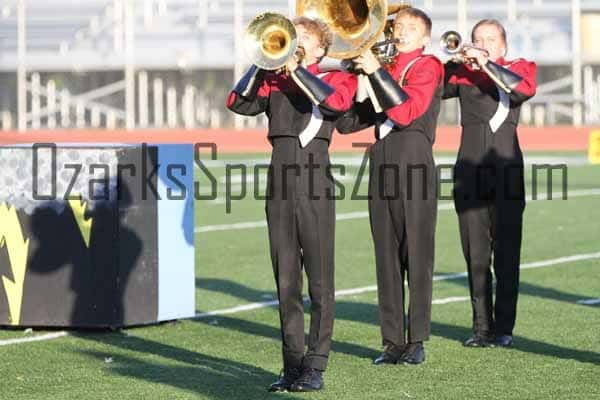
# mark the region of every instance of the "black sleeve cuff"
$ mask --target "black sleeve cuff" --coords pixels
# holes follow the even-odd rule
[[[392,108],[405,102],[409,97],[406,93],[386,70],[382,68],[380,68],[368,76],[375,95],[381,107],[385,110]]]
[[[332,87],[304,68],[299,65],[292,73],[297,83],[304,92],[312,99],[315,104],[321,104],[335,91]]]
[[[512,90],[516,88],[523,79],[521,76],[489,60],[486,66],[492,75],[503,83]]]
[[[354,103],[352,107],[340,117],[336,120],[336,128],[339,133],[344,134],[352,133],[360,131],[374,125],[376,113],[373,107],[371,100],[367,100],[363,102]]]
[[[248,99],[253,99],[256,97],[258,90],[262,84],[264,79],[264,73],[266,72],[255,65],[252,65],[240,80],[234,88],[233,91],[244,97]]]

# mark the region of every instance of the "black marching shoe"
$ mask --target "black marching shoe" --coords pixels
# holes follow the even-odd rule
[[[321,390],[324,386],[322,371],[317,370],[312,368],[304,368],[299,376],[291,386],[290,389],[291,392],[309,392]]]
[[[406,347],[404,346],[391,345],[389,344],[385,346],[383,351],[380,356],[373,360],[373,365],[393,364],[397,364],[402,356]]]
[[[513,343],[513,339],[512,335],[500,335],[495,337],[494,343],[496,346],[503,347],[511,347]]]
[[[417,342],[415,343],[409,343],[406,347],[405,351],[401,358],[401,361],[406,364],[410,364],[414,365],[423,363],[425,360],[425,351],[422,342]]]
[[[301,369],[299,368],[286,368],[282,371],[278,380],[270,385],[268,390],[271,392],[281,392],[288,391],[293,383],[299,378],[301,373]]]
[[[493,347],[494,345],[494,338],[487,335],[477,334],[477,333],[472,336],[463,342],[463,346],[466,347],[476,348]]]

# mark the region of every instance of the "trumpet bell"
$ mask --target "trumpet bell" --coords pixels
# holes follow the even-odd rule
[[[295,53],[298,47],[297,40],[296,29],[290,20],[281,14],[273,13],[264,13],[257,16],[248,26],[245,33],[244,42],[244,48],[250,61],[260,68],[267,70],[275,70],[284,66],[287,62]]]
[[[441,37],[440,42],[440,46],[443,51],[448,54],[455,54],[461,51],[462,40],[461,36],[458,32],[454,31],[446,31]]]
[[[338,59],[347,59],[355,57],[372,47],[374,43],[378,41],[385,27],[388,10],[388,0],[296,0],[296,13],[313,19],[319,19],[328,25],[333,35],[333,41],[327,56]]]

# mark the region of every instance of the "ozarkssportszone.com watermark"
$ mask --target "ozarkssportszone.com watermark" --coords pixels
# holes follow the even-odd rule
[[[83,175],[89,178],[87,184],[89,199],[95,201],[106,201],[110,199],[109,188],[116,185],[118,198],[120,194],[119,186],[126,181],[139,192],[137,198],[163,200],[186,200],[190,196],[199,201],[224,200],[227,214],[232,212],[232,202],[251,197],[256,200],[289,199],[291,187],[302,185],[303,192],[312,199],[344,200],[348,197],[352,200],[368,200],[376,196],[392,200],[401,196],[409,200],[428,200],[433,195],[439,200],[451,200],[458,196],[468,196],[464,200],[524,200],[524,166],[520,160],[473,163],[461,161],[455,164],[441,164],[437,165],[389,163],[370,165],[370,143],[355,143],[354,147],[363,149],[362,158],[356,174],[347,174],[347,165],[337,163],[318,163],[310,153],[306,163],[283,163],[278,165],[267,163],[249,164],[241,162],[224,163],[218,167],[224,169],[224,179],[219,180],[206,161],[218,161],[218,146],[214,143],[194,143],[193,164],[172,162],[162,165],[152,158],[148,150],[151,145],[141,144],[140,160],[114,163],[92,162],[80,162],[57,163],[57,144],[39,143],[32,146],[31,187],[32,199],[40,201],[54,201],[78,199],[82,193],[73,193],[73,188]],[[556,195],[552,188],[557,184],[554,178],[558,173],[561,199],[567,200],[568,168],[566,164],[544,164],[531,164],[531,199],[536,200],[539,195],[549,199]],[[67,181],[64,192],[56,190],[59,177]],[[361,185],[374,180],[381,184],[369,185],[368,193],[361,192]],[[442,188],[444,184],[454,184],[454,192],[443,194]],[[168,188],[161,197],[157,188],[159,179]],[[538,184],[545,175],[546,179],[541,191]],[[455,190],[462,186],[468,186],[470,190]],[[131,185],[132,180],[139,180],[135,185]]]

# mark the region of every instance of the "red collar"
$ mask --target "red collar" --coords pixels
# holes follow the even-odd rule
[[[307,66],[306,69],[314,75],[316,75],[320,74],[321,70],[320,72],[319,64],[318,63],[314,63]]]

